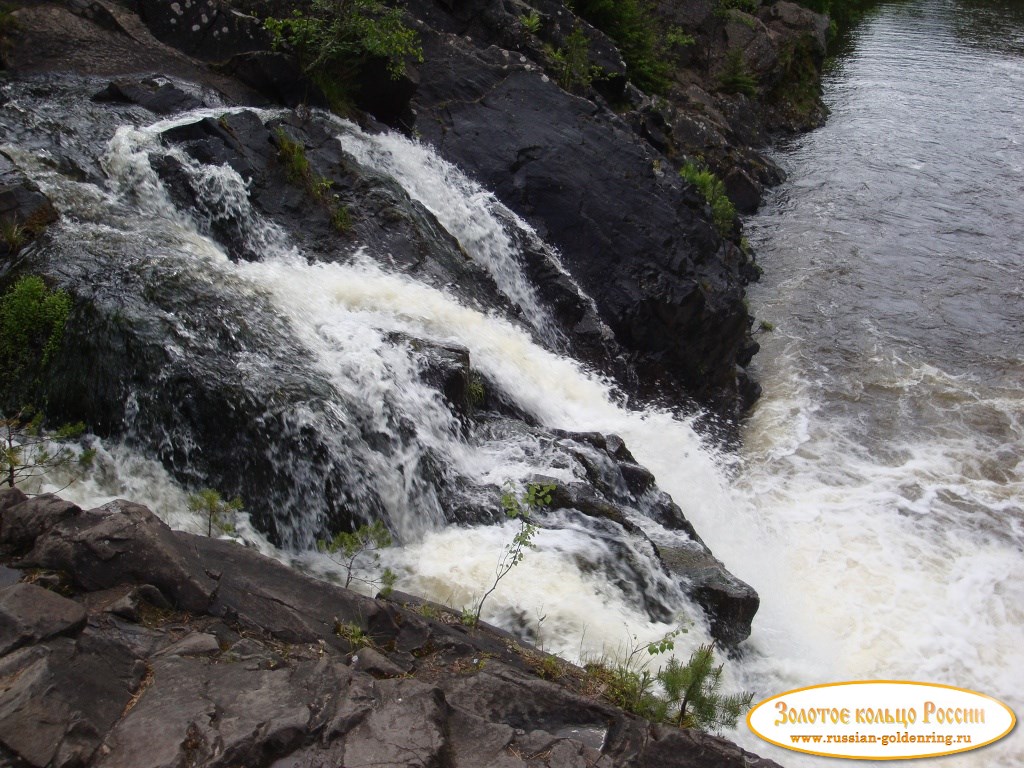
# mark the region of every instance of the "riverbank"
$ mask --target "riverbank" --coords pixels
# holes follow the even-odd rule
[[[55,768],[70,766],[157,768],[185,765],[305,766],[434,765],[452,766],[644,766],[704,768],[777,768],[722,739],[691,730],[652,725],[604,702],[598,680],[581,669],[529,647],[486,625],[468,628],[449,610],[399,593],[382,602],[310,578],[235,543],[171,531],[144,507],[120,501],[86,512],[51,495],[29,499],[14,488],[0,492],[0,754],[10,765]]]

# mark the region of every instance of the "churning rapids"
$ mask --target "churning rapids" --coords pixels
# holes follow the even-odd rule
[[[185,166],[202,176],[205,208],[247,223],[246,242],[261,258],[235,262],[207,235],[211,221],[175,207],[151,164],[163,153],[159,132],[196,119],[195,113],[155,124],[140,110],[121,110],[134,122],[114,125],[109,108],[34,98],[31,86],[10,92],[2,117],[23,138],[53,134],[84,157],[99,153],[105,181],[95,184],[48,162],[42,139],[4,146],[40,184],[63,214],[52,239],[64,251],[120,254],[117,269],[159,275],[169,290],[182,279],[215,284],[261,321],[285,330],[339,396],[372,404],[379,431],[396,430],[396,414],[415,423],[416,440],[397,440],[394,450],[351,457],[357,484],[372,484],[402,545],[385,553],[402,589],[459,607],[470,604],[490,582],[510,525],[446,526],[442,504],[416,469],[426,454],[442,460],[446,471],[480,486],[541,475],[568,482],[571,470],[558,453],[525,433],[496,434],[469,444],[435,390],[424,385],[396,333],[468,348],[475,368],[545,427],[619,434],[727,566],[759,591],[763,603],[741,655],[727,665],[729,687],[765,696],[804,685],[851,679],[908,679],[963,686],[991,694],[1018,710],[1024,705],[1024,556],[1024,360],[1020,356],[1024,311],[1019,245],[1024,239],[1024,14],[996,1],[917,0],[889,5],[863,26],[827,82],[833,114],[827,127],[795,141],[780,154],[792,180],[748,227],[767,274],[752,296],[753,309],[778,328],[762,334],[758,368],[766,393],[746,426],[741,455],[722,454],[699,439],[689,422],[662,411],[629,409],[609,384],[571,359],[516,260],[516,243],[537,236],[489,195],[429,150],[398,136],[368,136],[350,124],[330,123],[344,149],[365,165],[392,176],[453,235],[529,322],[517,324],[459,301],[452,293],[386,270],[364,252],[338,263],[316,262],[249,207],[242,178],[227,168]],[[629,637],[654,640],[676,624],[652,621],[639,596],[623,589],[614,561],[623,555],[578,519],[565,519],[539,533],[536,545],[485,606],[484,619],[519,630],[526,625],[546,649],[573,658],[618,650]],[[174,526],[195,531],[202,526],[186,510],[185,493],[157,463],[121,445],[102,445],[95,470],[62,493],[93,507],[118,495],[148,504]],[[331,577],[332,563],[311,549],[310,530],[296,517],[280,551],[243,521],[238,535],[289,563]],[[702,615],[668,579],[649,584],[689,628],[680,649],[708,639]],[[1019,734],[992,747],[947,759],[942,765],[1024,765]],[[792,766],[826,761],[771,748],[740,728],[731,736],[750,749]],[[633,521],[658,545],[681,536],[640,515]],[[178,329],[182,347],[168,354],[187,354],[195,330],[184,315],[161,318]],[[655,572],[651,553],[638,546],[627,557]],[[241,361],[258,373],[265,360]]]

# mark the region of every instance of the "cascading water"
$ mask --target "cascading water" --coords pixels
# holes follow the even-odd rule
[[[366,251],[320,261],[252,209],[242,177],[226,166],[206,166],[159,141],[160,130],[195,121],[200,113],[149,126],[141,111],[117,113],[91,105],[81,112],[22,93],[3,109],[22,137],[70,110],[69,141],[109,140],[102,169],[73,174],[41,154],[10,147],[62,211],[50,245],[65,253],[109,254],[105,269],[140,276],[138,284],[169,292],[182,283],[207,285],[238,334],[227,372],[270,397],[300,376],[316,382],[308,407],[266,423],[340,453],[350,474],[343,490],[350,506],[387,518],[402,541],[385,559],[400,574],[399,588],[459,607],[471,604],[493,579],[494,567],[513,530],[507,525],[446,526],[445,485],[494,504],[493,486],[542,476],[570,484],[585,471],[558,441],[499,419],[468,437],[434,387],[426,386],[406,338],[467,348],[473,368],[543,427],[619,434],[725,563],[759,590],[763,605],[741,656],[728,664],[729,686],[768,696],[788,688],[842,679],[889,677],[941,682],[980,689],[1019,709],[1021,682],[1014,660],[1024,627],[1020,548],[1021,428],[1019,396],[1010,386],[988,386],[879,346],[871,351],[873,376],[834,397],[824,397],[818,350],[803,347],[804,330],[785,328],[766,341],[761,367],[769,392],[749,424],[741,462],[702,442],[687,421],[664,411],[625,409],[611,386],[570,358],[517,262],[515,243],[536,236],[423,146],[395,137],[371,137],[335,123],[344,149],[365,163],[393,175],[440,221],[524,313],[542,345],[515,319],[481,311],[448,292],[382,266]],[[548,649],[573,658],[618,650],[629,636],[652,640],[676,625],[643,605],[646,589],[690,626],[680,649],[707,639],[707,626],[678,586],[665,576],[643,537],[614,538],[593,520],[560,509],[545,515],[537,546],[490,598],[483,618],[533,635]],[[123,444],[101,449],[96,471],[63,493],[86,505],[120,494],[150,505],[176,527],[198,527],[184,511],[184,492],[163,468]],[[886,448],[860,440],[866,421],[888,419],[880,412],[852,410],[852,403],[881,395],[897,402],[896,415],[942,406],[980,429],[945,431],[940,419]],[[292,549],[276,549],[244,523],[240,534],[281,558],[330,577],[333,565],[309,547],[329,508],[302,508],[279,531]],[[209,342],[187,307],[169,305],[158,320],[174,329],[168,359],[195,357]],[[202,192],[191,212],[173,205],[152,163],[172,155]],[[1012,736],[993,748],[952,758],[956,765],[1021,765],[1019,741]],[[626,514],[658,546],[692,546],[687,536],[653,521],[639,502]],[[238,225],[252,260],[231,261],[209,234],[221,219]],[[777,299],[756,296],[764,314],[782,316],[814,266],[773,286]],[[824,760],[777,751],[740,729],[731,736],[785,764],[822,764]],[[307,499],[314,494],[321,464],[283,467]],[[168,427],[167,442],[182,446],[187,460],[203,460],[185,432]],[[635,588],[640,570],[650,579],[644,591]],[[772,234],[754,233],[765,252]]]

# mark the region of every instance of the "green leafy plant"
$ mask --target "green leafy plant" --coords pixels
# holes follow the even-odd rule
[[[397,579],[396,573],[385,567],[379,576],[366,576],[356,567],[360,560],[369,560],[373,570],[380,567],[380,550],[390,547],[393,542],[391,535],[382,522],[376,521],[370,524],[363,524],[352,532],[340,532],[330,539],[317,541],[317,548],[345,570],[344,587],[349,588],[353,581],[365,584],[371,587],[380,587],[380,593],[385,595],[390,594]]]
[[[593,75],[589,61],[589,42],[587,36],[581,29],[577,28],[566,38],[564,47],[554,52],[552,56],[556,64],[557,70],[556,78],[561,86],[566,90],[571,92],[585,89],[592,83]]]
[[[496,567],[494,580],[473,609],[463,609],[462,622],[469,626],[476,626],[479,622],[485,601],[496,589],[498,585],[525,556],[525,551],[534,547],[533,539],[539,529],[530,520],[531,513],[550,504],[556,485],[529,484],[523,494],[517,495],[511,482],[506,484],[500,502],[507,517],[520,525],[512,540],[504,549]]]
[[[50,291],[41,277],[29,275],[21,277],[0,299],[0,369],[4,374],[0,382],[0,410],[6,408],[8,413],[20,410],[25,403],[38,402],[38,391],[45,371],[59,351],[71,306],[71,298],[63,291]]]
[[[13,219],[3,219],[0,223],[0,239],[6,248],[9,254],[16,254],[28,240],[28,233],[25,227]]]
[[[727,11],[735,9],[751,15],[757,11],[761,4],[760,0],[719,0],[719,10]]]
[[[467,392],[468,400],[471,406],[478,408],[484,404],[486,397],[486,390],[483,378],[479,372],[475,371],[470,371]]]
[[[263,23],[270,33],[275,48],[289,48],[295,53],[304,72],[328,97],[336,111],[343,111],[347,93],[354,87],[358,73],[369,58],[383,59],[391,76],[396,79],[404,74],[407,60],[423,61],[422,51],[415,31],[404,24],[401,9],[388,7],[380,0],[311,0],[307,14],[295,9],[287,18],[269,18]]]
[[[223,500],[219,492],[209,488],[205,488],[194,494],[190,495],[188,499],[188,508],[191,512],[201,515],[207,522],[207,536],[213,536],[215,530],[220,534],[230,534],[235,532],[235,525],[237,513],[243,509],[243,501],[237,496],[228,501]]]
[[[767,320],[759,320],[759,328],[764,332],[773,332],[776,328],[775,324]]]
[[[628,78],[642,90],[657,94],[667,92],[672,68],[671,57],[666,55],[667,43],[664,36],[663,27],[654,10],[654,4],[648,0],[573,0],[571,7],[573,11],[613,39],[621,52],[626,65]]]
[[[735,48],[728,52],[723,69],[718,78],[718,87],[721,92],[743,94],[749,97],[755,97],[757,93],[757,80],[748,69],[741,49]]]
[[[715,665],[714,643],[700,646],[692,653],[688,662],[684,665],[674,658],[670,659],[657,675],[657,679],[663,685],[667,719],[681,727],[717,732],[735,726],[737,719],[750,708],[753,698],[751,692],[724,696],[720,690],[724,664]]]
[[[274,133],[274,138],[278,148],[278,157],[284,168],[287,177],[290,182],[302,187],[318,202],[326,208],[331,225],[338,233],[345,234],[352,230],[352,216],[346,205],[341,204],[339,196],[329,194],[333,186],[333,181],[325,177],[313,173],[310,162],[305,150],[305,145],[291,137],[282,126],[278,126]]]
[[[336,635],[343,638],[348,641],[351,647],[355,649],[367,647],[373,645],[372,640],[362,627],[353,622],[341,622],[338,618],[334,618],[334,630]]]
[[[680,170],[680,174],[682,178],[696,187],[712,210],[712,217],[715,227],[722,236],[728,236],[732,231],[736,215],[735,207],[726,194],[724,183],[710,170],[704,164],[690,161],[684,164]]]
[[[535,35],[540,31],[542,20],[540,15],[534,8],[529,13],[518,17],[520,22],[529,34]]]

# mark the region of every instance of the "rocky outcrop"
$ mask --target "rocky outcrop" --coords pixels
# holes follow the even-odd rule
[[[0,258],[13,255],[25,245],[40,234],[45,227],[57,219],[57,212],[49,199],[40,191],[38,186],[23,174],[5,153],[0,153]]]
[[[388,601],[374,600],[313,580],[239,545],[171,531],[144,508],[120,501],[86,512],[51,498],[28,499],[15,489],[0,490],[0,563],[21,570],[21,582],[0,588],[0,758],[9,765],[61,768],[76,766],[151,768],[178,766],[453,766],[658,766],[662,768],[778,768],[712,735],[652,725],[608,704],[589,687],[586,673],[483,625],[469,630],[446,611],[397,594]]]

